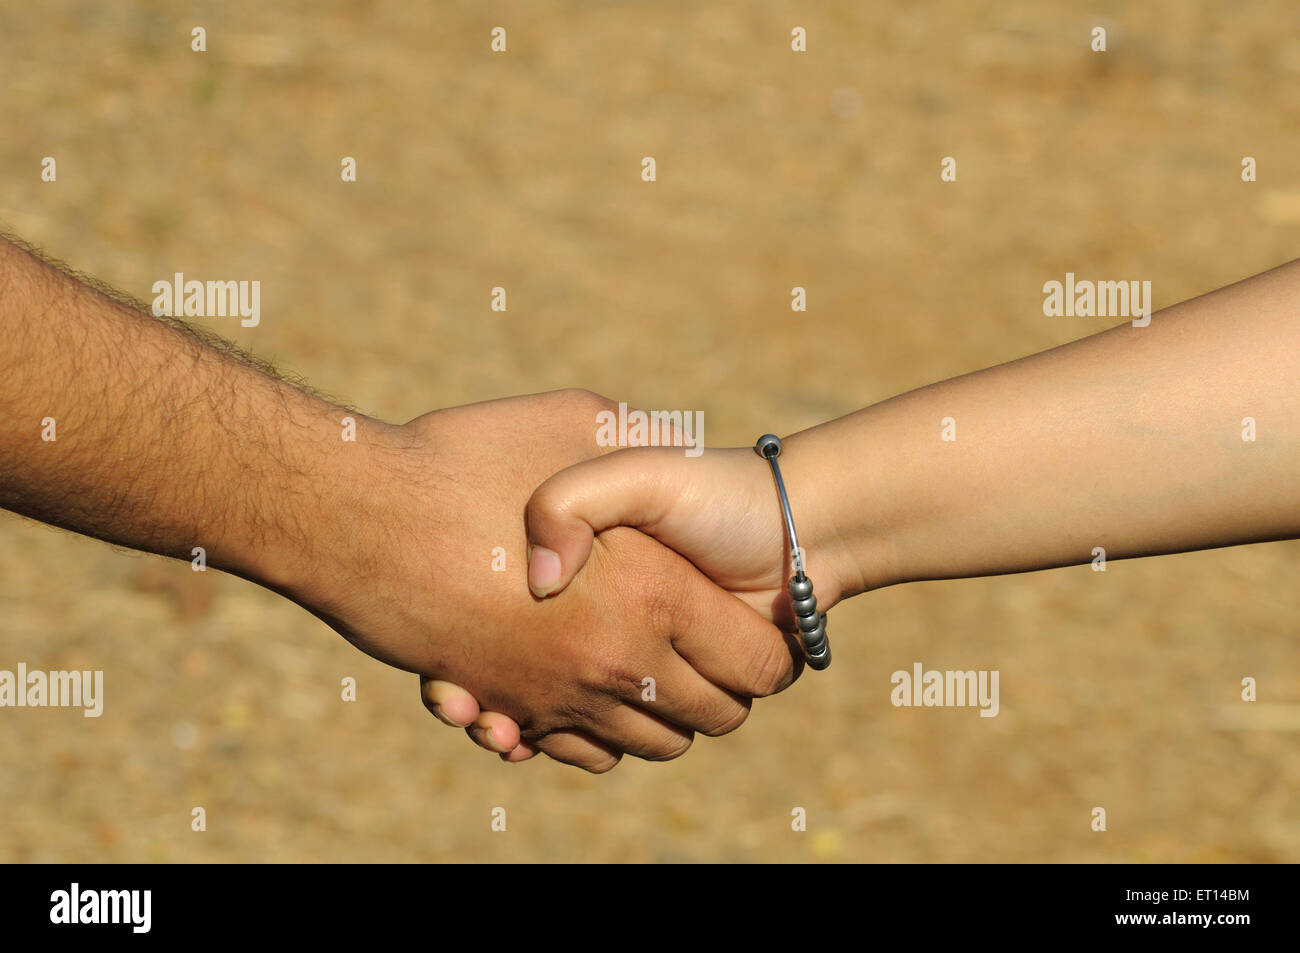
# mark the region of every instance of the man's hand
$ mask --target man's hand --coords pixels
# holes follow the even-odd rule
[[[612,404],[587,392],[567,391],[507,399],[434,412],[401,427],[375,425],[359,436],[360,465],[342,464],[350,477],[337,482],[345,496],[321,501],[301,578],[274,583],[367,653],[395,666],[462,686],[485,707],[513,718],[531,747],[596,772],[612,767],[624,752],[651,759],[669,759],[684,753],[695,731],[717,736],[742,724],[753,698],[789,686],[799,665],[797,646],[748,607],[709,582],[683,558],[630,528],[611,531],[596,538],[586,570],[562,595],[539,601],[527,593],[524,507],[535,487],[555,471],[604,452],[595,445],[596,414]],[[494,554],[504,550],[505,572],[493,571]]]

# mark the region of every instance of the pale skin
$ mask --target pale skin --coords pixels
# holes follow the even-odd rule
[[[208,565],[252,580],[301,604],[370,656],[420,675],[423,702],[446,722],[468,726],[476,741],[513,759],[539,752],[592,771],[609,770],[624,753],[662,761],[684,753],[696,732],[723,735],[745,721],[752,698],[788,687],[800,669],[792,641],[757,612],[709,581],[684,558],[630,527],[603,534],[590,550],[584,576],[560,597],[539,600],[526,589],[524,507],[535,486],[560,469],[607,452],[596,444],[596,414],[616,405],[586,391],[564,391],[439,410],[396,426],[339,406],[278,375],[232,346],[148,314],[0,238],[0,508],[120,545],[187,560],[202,546]],[[477,698],[498,715],[476,726]],[[492,571],[498,546],[514,571]],[[356,441],[344,441],[345,416],[355,420]],[[642,681],[654,677],[657,697],[645,700]]]
[[[1300,537],[1300,260],[1155,313],[1147,327],[1123,325],[1045,352],[916,390],[788,437],[780,458],[810,576],[823,610],[853,595],[903,582],[1023,572],[1092,562],[1097,546],[1112,560]],[[553,596],[577,579],[597,535],[613,527],[636,527],[686,556],[709,577],[785,628],[790,622],[783,586],[790,568],[769,466],[749,448],[713,450],[694,460],[671,448],[634,448],[575,465],[547,479],[528,502],[533,592]],[[476,724],[499,726],[505,717],[485,710]],[[944,418],[955,420],[955,441],[941,440]],[[524,744],[511,758],[527,757],[535,750]],[[839,653],[857,648],[840,636]]]

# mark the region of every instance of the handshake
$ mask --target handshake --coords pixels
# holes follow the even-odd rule
[[[421,676],[424,702],[446,723],[471,727],[471,738],[514,761],[539,753],[594,771],[608,770],[626,753],[649,759],[673,759],[688,749],[696,732],[723,735],[744,722],[753,698],[787,688],[799,673],[801,653],[784,596],[789,555],[767,464],[750,451],[702,451],[700,421],[681,420],[692,451],[645,448],[614,452],[608,433],[616,404],[584,391],[566,391],[451,408],[394,426],[339,406],[227,342],[59,267],[19,240],[0,237],[0,332],[9,343],[0,365],[0,508],[120,545],[187,560],[201,552],[207,565],[245,577],[298,602],[372,657]],[[823,609],[842,592],[814,521],[807,523]]]
[[[792,557],[769,465],[748,447],[687,456],[679,447],[614,449],[597,439],[601,415],[617,405],[586,391],[560,391],[435,411],[398,428],[364,419],[354,444],[341,444],[334,492],[322,493],[309,536],[320,543],[320,527],[333,526],[339,538],[300,556],[301,573],[275,586],[320,616],[363,651],[385,662],[420,674],[423,701],[445,723],[468,728],[474,741],[514,762],[540,753],[595,772],[611,769],[625,753],[652,760],[676,759],[690,747],[695,734],[724,735],[744,723],[753,698],[781,691],[797,678],[803,661],[786,586]],[[851,591],[830,536],[810,505],[814,479],[795,449],[783,457],[821,611]]]
[[[720,736],[742,725],[754,698],[784,690],[798,677],[811,606],[801,600],[798,620],[786,585],[793,554],[769,464],[750,449],[611,448],[600,435],[616,405],[584,390],[518,397],[436,411],[397,427],[342,409],[222,341],[65,274],[19,242],[0,240],[0,332],[8,343],[0,372],[0,507],[113,543],[188,560],[201,547],[209,562],[296,600],[376,659],[421,675],[423,700],[437,716],[512,762],[540,753],[596,772],[610,769],[625,754],[664,761],[684,754],[696,733]],[[1299,260],[1160,312],[1140,328],[1129,323],[1039,354],[914,390],[787,439],[781,464],[820,612],[849,596],[900,582],[1010,573],[1300,536],[1300,425],[1294,383],[1300,379]]]

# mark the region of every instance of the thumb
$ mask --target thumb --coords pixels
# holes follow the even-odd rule
[[[576,464],[553,475],[538,487],[528,502],[525,515],[529,545],[529,587],[539,599],[563,590],[588,560],[595,534],[618,525],[647,530],[664,517],[681,492],[680,480],[671,478],[681,464],[681,451],[664,448],[629,448]]]

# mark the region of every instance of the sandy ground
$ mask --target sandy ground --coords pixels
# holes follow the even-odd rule
[[[765,430],[792,431],[919,385],[1068,341],[1114,322],[1042,316],[1042,282],[1065,275],[1151,279],[1158,308],[1295,258],[1299,211],[1300,45],[1290,4],[989,2],[861,3],[354,3],[332,0],[282,12],[262,3],[7,4],[0,9],[0,223],[140,298],[172,272],[261,280],[263,324],[249,330],[217,317],[209,325],[387,420],[499,395],[579,385],[644,406],[704,409],[711,444],[743,444]],[[419,704],[414,679],[362,656],[297,607],[244,582],[9,518],[0,520],[0,667],[104,669],[106,713],[0,709],[0,859],[11,861],[845,861],[1300,861],[1300,657],[1295,579],[1300,543],[1284,543],[1011,577],[903,586],[865,596],[835,611],[836,665],[757,707],[744,729],[669,764],[628,763],[602,778],[544,761],[508,767],[433,720]],[[888,675],[913,663],[1001,671],[1001,714],[891,708]],[[1237,700],[1244,676],[1260,681],[1255,709]],[[340,183],[340,157],[358,158],[359,182]],[[792,286],[808,288],[809,313],[791,315]],[[508,53],[488,52],[494,25],[508,27]],[[509,312],[489,311],[489,289],[508,288]],[[1108,27],[1108,53],[1088,49],[1092,26]],[[940,183],[939,160],[958,157],[958,182]],[[1259,182],[1239,180],[1243,155],[1258,158]],[[208,53],[190,52],[191,27],[208,29]],[[789,50],[794,25],[808,29],[809,53]],[[658,182],[639,181],[644,155],[657,157]],[[57,157],[58,182],[39,180],[45,155]],[[358,702],[338,698],[344,676],[359,681]],[[192,807],[207,809],[207,832],[190,831]],[[1089,830],[1094,806],[1108,810],[1108,831]],[[809,831],[791,831],[792,808],[806,808]],[[507,832],[489,829],[496,806],[507,808]]]

